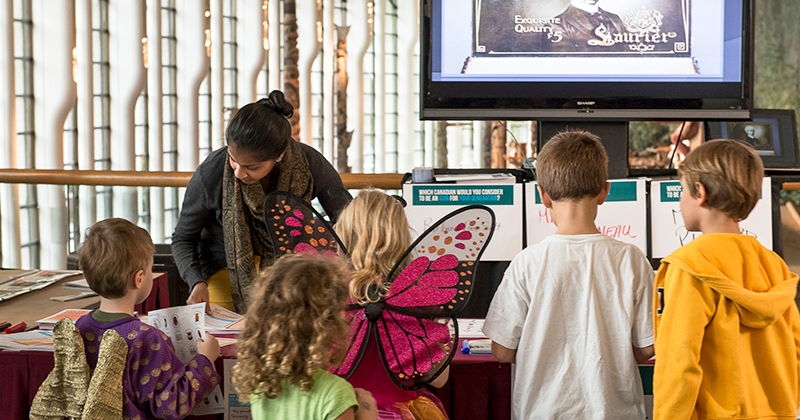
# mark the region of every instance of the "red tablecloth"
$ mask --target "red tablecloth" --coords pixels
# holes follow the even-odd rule
[[[469,419],[510,419],[510,396],[511,372],[509,364],[500,364],[490,356],[472,356],[458,353],[451,362],[450,379],[442,389],[430,389],[433,393],[439,397],[452,420]],[[26,420],[30,406],[38,388],[53,367],[53,354],[49,352],[18,352],[0,351],[0,367],[3,373],[3,378],[0,382],[0,410],[3,419],[14,420]],[[232,345],[222,350],[223,357],[236,356]],[[221,359],[216,362],[218,371],[222,372]],[[196,420],[214,419],[214,416],[205,416]]]
[[[27,420],[29,409],[39,387],[53,368],[54,362],[52,352],[27,351],[23,352],[0,351],[0,368],[4,374],[0,382],[0,395],[4,395],[0,402],[0,418],[7,420]],[[215,419],[215,416],[196,416],[190,418],[196,420],[206,420]]]
[[[141,315],[145,315],[150,311],[167,308],[170,306],[169,291],[168,277],[167,273],[157,273],[154,278],[153,286],[149,295],[145,301],[140,304],[135,306],[135,311]]]
[[[3,418],[24,420],[28,418],[28,411],[39,386],[53,368],[53,352],[9,352],[0,352],[0,367],[3,373],[3,378],[0,382],[0,395],[4,395],[0,402],[0,412]]]
[[[444,387],[439,389],[430,389],[442,402],[451,420],[472,419],[511,419],[511,365],[506,363],[501,364],[490,355],[468,355],[457,353],[452,360],[450,370],[450,378]]]

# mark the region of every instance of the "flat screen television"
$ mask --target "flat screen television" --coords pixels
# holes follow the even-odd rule
[[[550,120],[749,120],[752,107],[753,0],[421,0],[421,119],[527,119]]]

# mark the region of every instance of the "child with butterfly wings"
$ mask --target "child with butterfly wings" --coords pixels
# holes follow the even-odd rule
[[[402,205],[395,198],[375,190],[363,191],[344,209],[336,226],[336,230],[349,253],[353,270],[349,293],[353,302],[362,305],[376,303],[385,296],[389,288],[388,277],[395,264],[405,256],[403,263],[408,263],[409,256],[404,255],[411,242],[411,233]],[[382,350],[384,358],[391,357],[389,349],[383,349],[363,331],[360,339],[366,342],[361,350],[361,359],[357,366],[353,366],[355,352],[351,351],[352,355],[340,369],[340,373],[351,374],[348,380],[353,386],[368,389],[376,398],[381,419],[447,419],[439,399],[423,388],[415,390],[408,390],[396,385],[383,371]],[[450,367],[443,365],[442,369],[426,372],[432,386],[441,387],[447,382]],[[366,328],[355,313],[352,317],[355,338],[359,336],[358,329]],[[441,343],[430,343],[438,349]],[[439,374],[435,379],[431,376]]]
[[[471,288],[475,265],[493,230],[493,215],[488,208],[472,206],[453,212],[432,226],[412,245],[409,225],[402,205],[398,200],[379,191],[367,190],[360,193],[342,212],[335,228],[342,244],[349,252],[353,273],[350,285],[351,305],[351,346],[338,374],[348,377],[351,384],[371,391],[376,398],[381,419],[447,419],[440,401],[423,387],[428,384],[440,388],[446,383],[457,336],[449,331],[443,321],[449,319],[464,306]]]
[[[266,222],[276,256],[306,252],[349,255],[353,270],[346,316],[350,324],[350,338],[342,365],[331,371],[345,378],[355,387],[369,390],[376,398],[380,418],[406,420],[447,418],[440,401],[423,387],[429,385],[441,387],[447,380],[450,361],[457,346],[457,323],[454,317],[467,303],[474,281],[476,266],[494,231],[494,214],[487,206],[460,207],[436,222],[412,243],[409,226],[401,202],[379,191],[367,190],[361,192],[340,214],[336,228],[340,238],[323,218],[300,198],[288,193],[273,192],[267,196],[264,205]],[[448,322],[455,326],[452,333],[448,327]]]

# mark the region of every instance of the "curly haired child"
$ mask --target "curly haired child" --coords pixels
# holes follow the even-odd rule
[[[328,372],[328,369],[339,364],[344,356],[348,325],[344,313],[347,297],[347,270],[343,262],[317,256],[285,255],[271,267],[260,274],[257,290],[244,317],[244,326],[237,345],[238,361],[233,370],[233,381],[241,398],[250,399],[252,419],[349,419],[366,420],[375,418],[375,401],[367,391],[355,389],[343,379]]]
[[[387,279],[393,267],[406,251],[412,241],[410,229],[402,204],[393,197],[376,190],[364,190],[359,193],[340,215],[336,227],[337,234],[350,255],[353,272],[350,284],[350,294],[353,301],[363,304],[376,302],[390,289]],[[361,387],[371,392],[377,401],[379,418],[384,419],[447,419],[446,415],[439,399],[423,388],[415,391],[404,390],[395,385],[385,371],[376,340],[369,340],[361,362],[348,380],[354,387]],[[430,384],[435,387],[441,387],[447,382],[449,367]],[[377,288],[377,293],[369,292]]]

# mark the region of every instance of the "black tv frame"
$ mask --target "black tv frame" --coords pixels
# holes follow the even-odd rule
[[[537,120],[564,121],[587,120],[616,121],[647,120],[745,120],[750,118],[753,102],[753,76],[754,0],[742,0],[742,81],[727,83],[627,83],[625,97],[610,96],[611,92],[619,91],[620,83],[596,82],[432,82],[431,75],[433,50],[431,20],[434,0],[422,0],[420,17],[421,43],[420,71],[421,77],[420,104],[420,119],[425,120]]]

